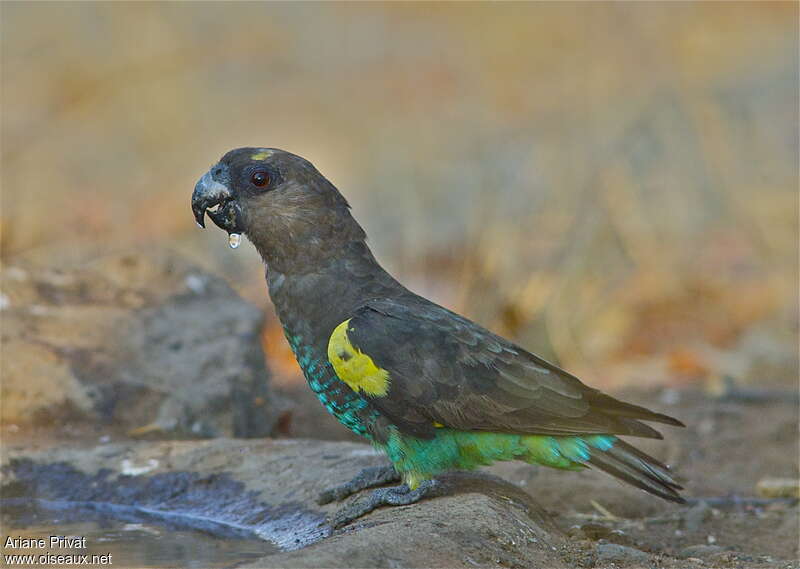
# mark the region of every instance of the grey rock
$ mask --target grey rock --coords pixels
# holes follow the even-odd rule
[[[678,557],[683,558],[702,558],[712,556],[726,551],[721,546],[702,544],[685,547],[678,553]]]
[[[271,434],[284,404],[271,394],[259,336],[262,313],[242,299],[222,280],[171,254],[148,252],[104,257],[74,268],[57,270],[20,264],[4,270],[2,281],[3,299],[2,371],[3,419],[6,423],[60,422],[66,420],[109,423],[140,434],[153,433],[163,437],[263,436]]]
[[[602,543],[597,545],[596,549],[598,561],[606,563],[609,562],[629,564],[634,563],[644,563],[648,561],[650,557],[646,552],[630,547],[622,545],[610,543]]]
[[[232,528],[271,540],[280,551],[240,567],[484,567],[491,566],[564,568],[570,566],[561,552],[567,540],[531,497],[510,483],[488,475],[460,473],[441,477],[446,495],[408,506],[380,509],[335,532],[326,521],[342,504],[316,505],[315,497],[325,488],[354,476],[361,468],[382,464],[385,458],[365,444],[295,440],[218,440],[117,443],[82,450],[61,447],[33,450],[25,447],[3,448],[2,494],[70,502],[90,502],[123,508],[128,521],[139,510],[146,511],[150,520],[163,516],[173,526],[197,527],[197,520],[205,520],[204,531]]]

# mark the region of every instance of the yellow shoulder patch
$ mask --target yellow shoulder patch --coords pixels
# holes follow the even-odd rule
[[[264,149],[265,150],[261,150],[255,154],[251,155],[251,159],[260,161],[264,160],[273,154],[273,151]]]
[[[353,346],[348,337],[348,327],[350,318],[337,326],[330,337],[328,347],[328,358],[340,379],[356,392],[360,391],[371,396],[385,396],[389,389],[389,372],[377,366],[371,358]]]

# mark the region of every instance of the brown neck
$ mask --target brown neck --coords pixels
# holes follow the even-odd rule
[[[268,220],[254,219],[249,220],[247,234],[251,242],[255,245],[268,267],[285,274],[300,274],[320,271],[321,266],[356,255],[377,265],[365,243],[366,236],[364,231],[351,215],[347,206],[340,206],[329,210],[317,217],[309,219],[293,215],[291,211],[281,214],[273,214]]]
[[[371,299],[391,297],[395,298],[410,293],[378,264],[364,241],[355,241],[335,251],[336,255],[317,263],[312,270],[307,270],[307,258],[298,259],[286,264],[286,271],[281,264],[274,266],[267,260],[267,280],[271,298],[282,324],[288,333],[302,336],[304,342],[324,347],[334,327],[354,314],[355,310]]]

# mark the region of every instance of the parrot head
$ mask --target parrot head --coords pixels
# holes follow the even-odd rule
[[[199,179],[192,195],[192,211],[199,226],[204,228],[206,213],[216,225],[230,234],[245,234],[268,262],[276,257],[299,252],[313,256],[342,244],[365,238],[363,231],[350,214],[348,203],[335,187],[308,161],[301,157],[278,148],[238,148],[227,153]]]

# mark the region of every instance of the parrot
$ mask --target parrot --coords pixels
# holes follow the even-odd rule
[[[615,398],[585,384],[576,377],[484,327],[407,289],[381,266],[369,248],[365,232],[352,215],[350,205],[341,192],[306,159],[278,148],[244,147],[228,152],[197,181],[190,201],[197,225],[205,228],[205,215],[228,234],[233,248],[244,234],[264,259],[268,291],[287,340],[309,386],[326,410],[344,426],[384,452],[390,465],[366,468],[353,479],[324,491],[318,501],[324,505],[370,489],[370,494],[338,512],[335,525],[343,526],[380,507],[412,504],[441,491],[436,476],[455,470],[470,470],[499,461],[517,460],[571,472],[594,468],[667,501],[684,503],[679,484],[668,466],[619,437],[664,438],[649,422],[683,427],[679,420]]]

